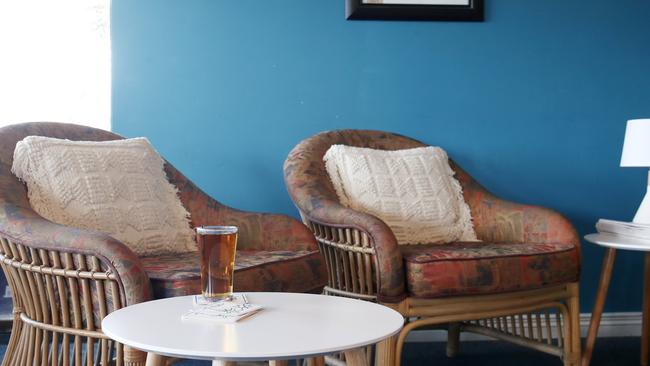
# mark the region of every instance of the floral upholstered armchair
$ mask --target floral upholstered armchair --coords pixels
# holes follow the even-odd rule
[[[2,365],[63,364],[87,364],[144,365],[144,354],[124,347],[106,337],[100,330],[101,319],[115,309],[156,298],[200,293],[198,253],[138,257],[121,242],[105,234],[60,225],[44,219],[31,208],[25,186],[11,172],[14,148],[17,142],[30,135],[34,135],[81,141],[100,141],[122,139],[119,135],[88,127],[55,123],[25,123],[0,128],[0,263],[13,292],[14,320],[11,338]],[[235,225],[239,227],[239,240],[234,282],[236,291],[320,292],[326,281],[326,271],[312,233],[301,223],[287,216],[246,212],[226,207],[204,193],[167,162],[165,168],[169,181],[178,189],[181,202],[190,214],[193,226],[206,225]]]
[[[387,132],[360,130],[341,130],[320,133],[301,142],[291,151],[284,165],[285,182],[290,195],[305,222],[314,232],[325,259],[329,275],[325,293],[379,302],[400,311],[409,320],[399,336],[378,348],[378,360],[399,365],[402,346],[406,335],[413,329],[426,326],[444,326],[449,332],[448,355],[453,356],[457,351],[460,331],[469,331],[510,341],[558,356],[564,360],[565,365],[577,365],[580,357],[580,341],[578,287],[580,264],[579,239],[571,223],[559,214],[549,209],[505,201],[490,193],[451,160],[451,166],[463,189],[464,198],[470,209],[475,231],[480,242],[455,242],[444,244],[398,245],[391,228],[377,217],[348,207],[341,204],[322,159],[330,147],[336,144],[385,150],[397,150],[427,146],[416,140]]]

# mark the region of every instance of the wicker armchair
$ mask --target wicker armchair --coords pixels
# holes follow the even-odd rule
[[[101,319],[109,313],[122,307],[160,297],[199,293],[198,254],[139,258],[122,243],[104,234],[67,227],[47,221],[32,210],[28,201],[25,187],[11,172],[15,143],[30,134],[74,140],[114,140],[122,137],[109,132],[75,125],[54,123],[27,123],[0,128],[0,263],[13,293],[14,319],[12,332],[2,366],[31,365],[145,365],[144,353],[124,347],[106,337],[100,329]],[[240,230],[234,288],[239,291],[270,291],[319,292],[326,281],[326,271],[313,236],[305,226],[288,216],[245,212],[226,207],[205,194],[171,165],[167,163],[165,167],[170,182],[178,188],[182,202],[191,215],[193,225],[212,224],[238,225]]]
[[[378,348],[377,355],[379,363],[399,365],[404,339],[411,330],[424,327],[442,327],[448,329],[448,356],[456,355],[460,331],[474,332],[527,346],[562,358],[565,365],[577,365],[580,357],[580,340],[578,287],[580,259],[579,239],[572,225],[562,216],[548,209],[505,201],[491,194],[452,161],[450,162],[464,190],[464,198],[470,207],[475,228],[480,243],[454,243],[443,245],[398,245],[389,227],[379,218],[341,206],[325,169],[322,157],[331,145],[338,144],[388,150],[404,149],[425,146],[422,142],[398,135],[379,131],[341,130],[320,133],[301,142],[291,151],[284,165],[285,182],[291,197],[298,209],[304,222],[312,229],[325,258],[329,276],[324,293],[380,302],[401,312],[406,319],[406,324],[399,336]]]

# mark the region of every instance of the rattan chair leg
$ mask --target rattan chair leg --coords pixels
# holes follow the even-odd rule
[[[16,351],[19,345],[19,341],[21,337],[22,331],[22,322],[19,316],[19,312],[14,312],[13,322],[12,329],[10,337],[4,357],[2,362],[2,366],[12,366],[12,361],[14,360]]]
[[[569,310],[570,334],[567,338],[567,345],[564,346],[570,350],[570,355],[568,360],[566,360],[565,365],[569,365],[576,366],[580,365],[581,359],[581,345],[580,322],[579,293],[579,288],[577,284],[568,285],[572,295],[567,301],[568,309]]]
[[[450,323],[448,326],[448,337],[446,349],[446,353],[447,357],[452,358],[458,354],[460,342],[460,323]]]

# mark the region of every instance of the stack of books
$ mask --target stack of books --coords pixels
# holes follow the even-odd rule
[[[611,220],[603,219],[599,219],[596,225],[596,228],[599,233],[612,234],[617,235],[650,241],[650,224],[644,224]]]

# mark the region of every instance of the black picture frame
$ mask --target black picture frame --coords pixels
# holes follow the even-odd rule
[[[351,20],[430,20],[453,21],[484,21],[484,0],[469,0],[469,5],[433,5],[411,4],[391,4],[363,3],[363,0],[346,0],[346,19]]]

